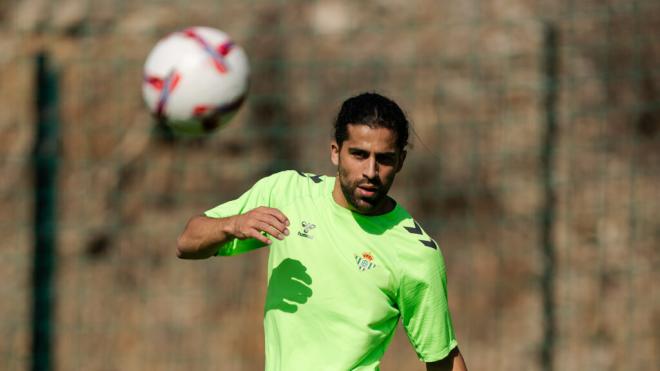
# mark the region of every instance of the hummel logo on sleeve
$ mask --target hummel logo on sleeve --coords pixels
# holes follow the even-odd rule
[[[314,174],[308,175],[300,171],[296,170],[297,173],[301,176],[306,177],[312,180],[313,182],[318,184],[319,183],[323,181],[323,179],[321,179],[321,175],[316,175]]]
[[[422,229],[420,225],[414,220],[413,219],[414,227],[404,227],[409,233],[423,236],[425,233]],[[425,246],[435,249],[437,249],[437,245],[433,239],[426,240],[420,239],[419,242],[421,243]]]

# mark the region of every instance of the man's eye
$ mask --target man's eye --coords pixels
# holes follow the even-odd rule
[[[391,156],[382,156],[378,158],[378,161],[382,164],[386,165],[390,165],[394,164],[395,160],[395,158]]]

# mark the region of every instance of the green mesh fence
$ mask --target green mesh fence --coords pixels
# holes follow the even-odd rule
[[[145,1],[26,1],[0,2],[0,151],[0,225],[4,258],[0,259],[0,369],[120,370],[254,370],[263,369],[263,307],[266,284],[266,249],[235,257],[192,262],[175,259],[175,239],[189,217],[240,194],[259,178],[282,168],[334,175],[329,159],[330,124],[342,100],[361,91],[378,91],[401,103],[414,123],[413,146],[391,192],[438,242],[448,264],[449,298],[460,347],[471,370],[653,370],[660,362],[659,276],[660,206],[657,190],[660,178],[660,48],[655,40],[660,21],[660,4],[656,1],[363,1]],[[159,137],[141,98],[142,66],[150,49],[164,34],[192,25],[205,25],[225,30],[248,52],[252,70],[251,91],[242,109],[229,125],[201,140],[167,141]],[[33,302],[40,303],[32,273],[36,265],[35,211],[45,207],[33,197],[37,180],[31,167],[37,132],[35,54],[45,50],[57,75],[59,116],[56,190],[56,239],[52,282],[52,308],[33,320]],[[383,370],[423,370],[401,328],[381,363]],[[50,354],[35,360],[33,349],[34,328],[50,328]]]

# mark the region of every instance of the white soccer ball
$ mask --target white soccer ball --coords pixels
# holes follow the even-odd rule
[[[249,83],[249,66],[246,54],[241,47],[234,43],[227,34],[219,30],[207,27],[190,27],[166,36],[157,43],[148,56],[144,66],[144,77],[142,87],[143,96],[152,114],[178,134],[199,135],[209,132],[227,123],[234,115],[246,97]]]

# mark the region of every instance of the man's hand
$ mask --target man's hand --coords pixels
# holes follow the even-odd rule
[[[266,207],[259,207],[243,214],[237,215],[231,218],[231,224],[229,234],[238,239],[244,239],[253,238],[270,245],[273,242],[261,233],[264,232],[280,240],[282,240],[289,235],[289,231],[287,227],[290,224],[288,218],[278,209]]]
[[[193,217],[189,220],[184,230],[177,239],[177,257],[184,259],[205,259],[212,256],[216,253],[218,245],[223,244],[235,238],[242,239],[254,238],[266,244],[272,243],[262,232],[267,233],[281,240],[289,234],[288,227],[289,223],[288,218],[277,209],[265,207],[259,207],[243,214],[222,218],[212,218],[201,215]]]

